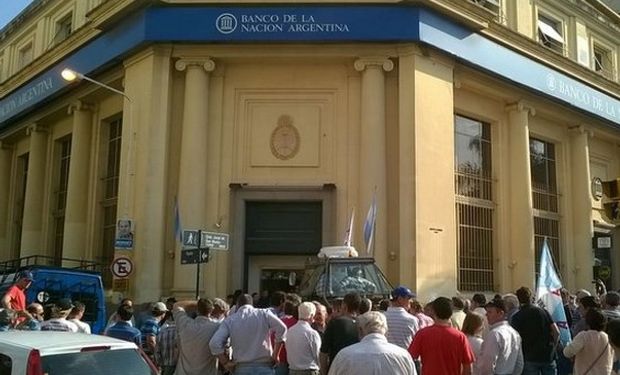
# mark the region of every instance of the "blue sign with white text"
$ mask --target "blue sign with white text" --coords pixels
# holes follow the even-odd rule
[[[398,4],[384,5],[313,5],[247,6],[213,7],[203,5],[191,6],[152,6],[140,10],[116,24],[57,64],[4,97],[0,101],[0,131],[10,126],[15,119],[32,109],[53,99],[67,89],[70,84],[60,79],[60,71],[67,67],[86,75],[97,73],[109,66],[122,63],[123,59],[143,46],[154,43],[346,43],[390,43],[421,42],[453,56],[466,64],[475,66],[494,75],[551,98],[561,103],[603,119],[616,129],[620,129],[620,101],[618,97],[596,89],[499,44],[443,16],[423,7]]]

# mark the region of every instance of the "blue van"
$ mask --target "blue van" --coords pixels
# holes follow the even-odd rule
[[[37,302],[43,305],[53,303],[62,298],[69,298],[73,301],[79,301],[85,305],[85,312],[82,320],[90,325],[92,333],[103,333],[107,320],[103,285],[100,273],[95,271],[82,268],[73,268],[42,265],[27,261],[23,258],[18,260],[6,262],[21,266],[12,269],[8,268],[3,273],[0,268],[0,296],[4,294],[13,283],[22,271],[29,270],[33,275],[33,282],[26,291],[26,304]],[[44,257],[34,256],[34,258],[48,258]],[[94,263],[89,263],[90,267]]]

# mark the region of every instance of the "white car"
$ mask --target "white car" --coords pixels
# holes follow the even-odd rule
[[[158,374],[157,369],[141,350],[133,343],[104,336],[76,333],[45,331],[16,331],[0,332],[0,375],[6,374],[19,375],[51,375],[60,374],[64,375],[85,374],[91,375],[116,374],[149,375]]]

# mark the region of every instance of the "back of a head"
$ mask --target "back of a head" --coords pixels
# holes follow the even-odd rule
[[[434,300],[431,303],[432,308],[437,318],[442,320],[446,320],[450,318],[452,314],[452,305],[451,300],[445,297],[439,297]]]
[[[532,291],[527,287],[520,287],[516,292],[516,294],[520,304],[531,304],[532,300]]]
[[[519,301],[516,295],[511,293],[507,293],[509,294],[505,294],[502,298],[504,300],[506,307],[509,311],[515,308],[519,307]]]
[[[379,310],[382,311],[387,311],[387,310],[390,305],[390,300],[386,299],[384,299],[380,301],[379,306]]]
[[[361,297],[358,293],[352,292],[354,293],[349,293],[344,296],[343,300],[343,304],[346,308],[348,313],[355,313],[359,311],[359,309],[361,302]]]
[[[599,308],[601,307],[595,296],[587,296],[580,298],[579,303],[586,309],[595,308]]]
[[[253,300],[250,294],[243,294],[239,296],[237,300],[237,306],[240,307],[246,305],[251,305],[253,304]]]
[[[229,309],[229,305],[223,299],[219,298],[214,298],[213,301],[213,308],[216,309],[216,308],[223,312],[227,312]]]
[[[613,291],[609,291],[605,296],[605,301],[606,305],[611,306],[609,307],[615,308],[620,305],[620,294],[617,292]]]
[[[207,316],[212,312],[214,307],[213,303],[210,299],[204,298],[200,298],[197,302],[197,311],[199,315],[203,316]]]
[[[133,307],[126,305],[120,305],[118,309],[117,308],[117,313],[120,319],[124,321],[129,321],[133,318],[134,312]]]
[[[5,326],[13,324],[13,323],[17,317],[17,315],[15,311],[10,309],[4,309],[0,310],[0,325]]]
[[[74,306],[69,314],[68,318],[72,318],[77,316],[85,311],[85,305],[82,303],[78,301],[74,301],[76,302],[73,302],[73,306]]]
[[[359,314],[363,314],[371,310],[372,308],[372,302],[370,299],[366,298],[362,298],[360,302],[359,313]]]
[[[284,303],[284,314],[298,318],[298,309],[299,305],[296,301],[290,300],[287,299]]]
[[[308,320],[313,317],[316,313],[316,307],[314,303],[310,302],[304,302],[299,305],[298,310],[298,316],[300,320]]]
[[[600,331],[604,331],[607,321],[607,319],[600,309],[596,308],[591,308],[586,312],[585,319],[586,323],[591,330]]]
[[[284,302],[286,298],[286,294],[282,291],[276,291],[271,295],[270,302],[271,307],[277,307],[281,306]]]
[[[458,310],[464,310],[465,304],[464,306],[464,301],[461,297],[455,296],[456,297],[452,297],[452,303],[454,308]]]
[[[364,336],[372,333],[377,333],[385,335],[387,331],[387,321],[384,314],[380,312],[376,311],[369,311],[357,317],[356,321],[357,325],[360,329]]]
[[[485,294],[477,293],[473,295],[472,300],[473,301],[479,306],[484,307],[487,302]]]
[[[466,316],[463,322],[461,331],[465,334],[471,336],[475,335],[479,329],[483,326],[483,319],[482,315],[475,313],[466,313]]]

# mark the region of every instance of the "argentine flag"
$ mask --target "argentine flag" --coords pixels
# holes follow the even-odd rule
[[[537,300],[539,304],[547,310],[553,320],[557,325],[560,331],[560,342],[565,347],[571,340],[571,335],[564,309],[560,291],[562,287],[561,281],[555,269],[547,239],[546,237],[543,243],[540,265],[539,279],[537,285]]]
[[[377,211],[376,202],[376,191],[373,195],[372,203],[369,208],[365,222],[363,227],[364,241],[366,245],[366,253],[372,255],[371,251],[372,249],[372,244],[374,237],[375,226],[376,218],[376,209]]]

